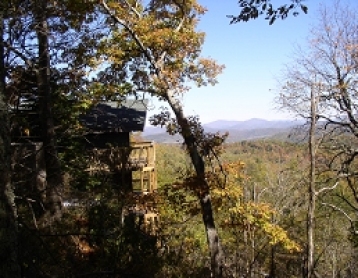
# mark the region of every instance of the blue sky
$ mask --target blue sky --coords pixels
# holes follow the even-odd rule
[[[310,29],[314,25],[320,1],[310,0],[306,1],[309,11],[307,15],[302,13],[297,17],[291,16],[284,21],[278,20],[271,26],[263,18],[252,21],[230,25],[226,15],[233,14],[238,11],[237,1],[233,0],[218,1],[214,0],[198,0],[201,4],[208,8],[208,12],[203,16],[199,26],[200,30],[206,32],[206,41],[203,48],[203,56],[210,57],[225,65],[225,70],[218,78],[219,83],[212,87],[192,88],[183,98],[186,115],[199,115],[202,122],[206,123],[218,120],[246,120],[252,118],[262,118],[270,120],[287,118],[288,116],[276,110],[274,101],[277,84],[277,80],[286,64],[292,63],[292,55],[294,51],[294,44],[304,46]],[[341,0],[341,2],[348,2],[358,4],[355,0]],[[273,4],[290,1],[271,0]],[[325,0],[326,5],[335,1],[333,0]],[[154,113],[156,109],[149,112],[149,116]],[[155,107],[160,107],[159,103],[154,103]]]

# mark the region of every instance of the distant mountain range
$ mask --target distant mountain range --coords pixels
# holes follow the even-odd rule
[[[288,120],[276,120],[272,121],[256,118],[255,118],[244,121],[237,121],[219,120],[202,125],[206,132],[229,132],[229,136],[227,142],[234,142],[246,140],[252,140],[264,138],[277,138],[283,140],[288,136],[294,127],[301,126],[303,122]],[[178,135],[172,136],[166,133],[164,128],[148,126],[146,126],[142,135],[144,139],[161,143],[169,143],[182,142],[182,138]]]

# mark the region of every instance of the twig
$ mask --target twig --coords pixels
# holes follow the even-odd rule
[[[338,185],[339,183],[339,181],[337,181],[334,185],[330,187],[326,187],[322,188],[318,191],[315,192],[315,194],[316,196],[322,193],[322,192],[335,189]]]
[[[327,203],[321,203],[322,205],[330,207],[335,210],[342,213],[350,222],[351,223],[355,222],[354,221],[343,209],[334,205]]]

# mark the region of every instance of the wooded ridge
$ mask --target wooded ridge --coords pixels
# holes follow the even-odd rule
[[[244,121],[230,121],[220,120],[205,124],[203,124],[205,131],[214,133],[217,132],[228,132],[229,134],[226,142],[236,142],[246,140],[253,140],[267,138],[281,138],[281,140],[289,140],[289,136],[295,128],[303,125],[303,121],[289,121],[287,120],[271,121],[256,118]],[[164,128],[156,127],[152,127],[147,125],[142,135],[145,139],[160,143],[174,143],[181,142],[180,136],[172,136],[167,133]]]

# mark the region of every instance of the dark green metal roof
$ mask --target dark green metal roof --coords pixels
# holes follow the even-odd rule
[[[106,132],[122,132],[143,131],[145,123],[148,104],[148,100],[125,100],[123,101],[105,101],[97,103],[86,115],[80,116],[80,122],[91,131]]]

